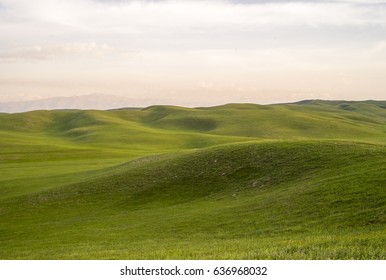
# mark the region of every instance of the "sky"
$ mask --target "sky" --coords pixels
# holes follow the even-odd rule
[[[0,102],[19,101],[60,96],[86,95],[97,93],[108,94],[141,100],[144,106],[155,104],[171,104],[185,106],[207,106],[227,103],[244,102],[264,104],[296,101],[305,99],[386,100],[386,1],[342,0],[293,1],[275,0],[164,0],[33,0],[0,0]]]

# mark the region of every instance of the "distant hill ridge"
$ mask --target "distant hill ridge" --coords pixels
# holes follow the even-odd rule
[[[105,94],[91,94],[90,95],[63,97],[58,97],[34,100],[15,102],[6,102],[0,103],[0,113],[18,113],[39,110],[54,110],[77,109],[82,110],[93,109],[98,110],[121,109],[140,109],[146,107],[144,104],[149,104],[149,100],[143,100]],[[310,99],[289,103],[270,104],[273,105],[289,105],[287,104],[314,106],[322,105],[337,106],[345,110],[352,110],[352,106],[365,105],[375,105],[382,109],[386,109],[386,101],[367,100],[363,101],[330,100],[329,100]],[[231,103],[223,105],[213,106],[215,108],[222,108],[225,106],[230,106],[242,109],[254,107],[263,108],[270,105],[261,105],[250,103]],[[161,102],[158,100],[152,100],[153,104]],[[150,106],[147,108],[151,108],[154,106]]]
[[[45,110],[68,109],[94,109],[103,110],[119,108],[126,107],[139,107],[140,101],[123,97],[113,96],[115,95],[99,94],[90,94],[90,95],[66,97],[57,97],[44,99],[34,100],[19,102],[12,102],[0,103],[0,112],[9,113],[25,112],[37,110]]]

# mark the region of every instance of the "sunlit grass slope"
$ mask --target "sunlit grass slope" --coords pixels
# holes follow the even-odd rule
[[[255,258],[282,259],[385,259],[386,238],[385,210],[386,200],[386,102],[375,101],[357,102],[309,100],[297,103],[276,105],[230,104],[216,107],[195,109],[169,106],[154,106],[141,110],[82,111],[77,110],[39,111],[17,114],[0,114],[0,259],[113,259],[117,258],[144,259],[154,258],[213,259]]]

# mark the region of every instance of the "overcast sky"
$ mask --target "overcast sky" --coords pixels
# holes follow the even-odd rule
[[[47,97],[81,95],[101,93],[140,99],[147,105],[158,103],[192,106],[200,106],[236,102],[271,103],[294,101],[305,99],[386,99],[386,1],[338,0],[298,1],[264,0],[163,1],[101,0],[0,0],[0,102],[28,100]]]

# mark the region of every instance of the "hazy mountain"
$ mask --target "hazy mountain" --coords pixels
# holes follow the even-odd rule
[[[143,107],[139,105],[142,102],[138,100],[133,100],[128,98],[115,96],[111,95],[101,94],[90,94],[90,95],[66,97],[57,97],[44,99],[34,100],[19,102],[14,102],[0,103],[0,112],[9,113],[25,112],[29,111],[38,110],[71,109],[98,109],[102,110],[126,107]]]

